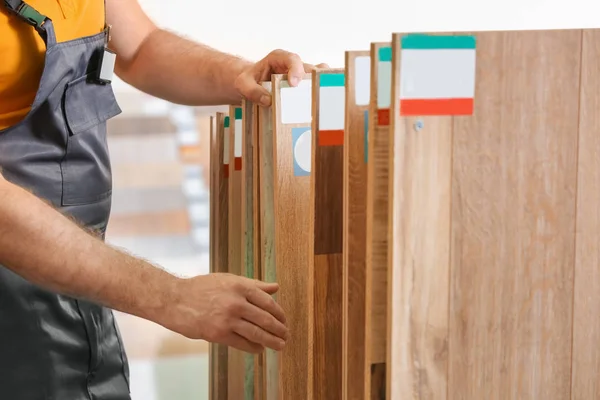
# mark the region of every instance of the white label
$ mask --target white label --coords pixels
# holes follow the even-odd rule
[[[337,130],[344,129],[345,107],[345,89],[342,85],[341,87],[320,87],[319,100],[319,130]]]
[[[242,120],[238,119],[236,119],[234,125],[234,157],[242,157]]]
[[[383,62],[378,62],[377,81],[377,107],[380,109],[385,109],[390,107],[391,101],[391,77],[392,69],[391,62],[385,61]]]
[[[227,165],[229,164],[229,141],[230,129],[231,128],[228,127],[224,128],[224,152],[223,156],[224,164]]]
[[[404,99],[472,98],[475,92],[475,84],[476,54],[474,49],[436,49],[432,50],[402,50],[401,67],[400,97]]]
[[[312,84],[311,80],[302,80],[297,87],[290,87],[287,81],[282,81],[280,90],[281,96],[281,120],[283,124],[289,124],[310,123],[312,120],[312,92]]]
[[[106,50],[104,50],[103,54],[102,63],[99,76],[99,79],[105,81],[112,81],[114,70],[115,63],[116,59],[116,54]]]
[[[355,86],[354,90],[355,96],[355,104],[361,106],[368,105],[370,102],[370,76],[371,60],[369,56],[355,57]]]

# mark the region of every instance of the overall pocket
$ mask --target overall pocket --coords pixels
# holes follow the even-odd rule
[[[117,102],[111,85],[95,83],[93,79],[94,72],[70,82],[66,87],[63,100],[63,108],[65,121],[67,129],[67,140],[66,153],[61,163],[63,181],[62,206],[78,205],[96,202],[110,196],[112,188],[111,168],[106,133],[106,121],[122,112]]]

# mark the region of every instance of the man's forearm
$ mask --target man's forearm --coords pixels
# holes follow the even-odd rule
[[[216,50],[204,45],[193,42],[161,29],[157,29],[150,33],[137,52],[130,60],[119,59],[117,54],[117,74],[128,83],[135,87],[156,97],[165,99],[174,103],[196,106],[210,105],[237,104],[241,103],[241,97],[234,87],[235,78],[247,67],[252,63],[242,59]]]
[[[170,281],[176,282],[177,278],[162,270],[110,247],[81,228],[73,222],[33,195],[6,181],[0,175],[0,263],[34,284],[56,292],[92,301],[111,308],[153,320],[168,301]]]

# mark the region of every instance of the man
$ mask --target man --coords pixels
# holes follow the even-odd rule
[[[283,310],[271,298],[279,286],[221,273],[182,280],[148,263],[106,245],[103,240],[110,212],[111,178],[105,132],[106,120],[120,113],[111,88],[111,50],[117,54],[115,71],[124,81],[156,97],[187,105],[239,104],[242,96],[268,106],[272,98],[257,82],[268,79],[272,73],[288,73],[292,86],[313,66],[303,64],[298,56],[278,49],[255,64],[187,40],[155,27],[135,0],[106,0],[106,8],[103,0],[30,0],[26,5],[20,0],[0,0],[0,245],[0,397],[9,400],[129,400],[128,362],[110,308],[123,311],[155,322],[187,337],[221,343],[249,352],[261,352],[266,346],[281,351],[289,335]]]

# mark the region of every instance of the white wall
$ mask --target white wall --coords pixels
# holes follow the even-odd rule
[[[344,51],[367,49],[372,41],[390,41],[392,32],[538,29],[591,28],[600,26],[600,4],[597,0],[506,0],[500,1],[476,0],[306,0],[293,2],[289,0],[139,0],[144,8],[159,25],[228,52],[234,53],[252,60],[258,60],[274,48],[283,48],[300,54],[305,61],[314,63],[325,62],[334,67],[343,67]]]

